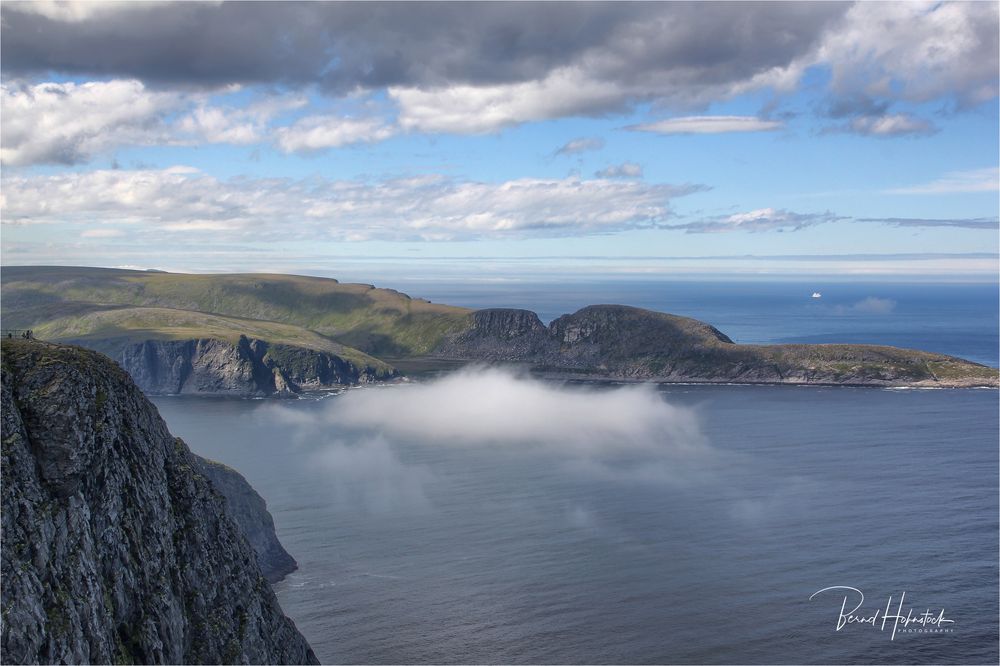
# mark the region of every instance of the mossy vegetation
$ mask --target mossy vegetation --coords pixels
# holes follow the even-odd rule
[[[381,358],[406,371],[438,372],[454,361],[522,362],[546,372],[570,372],[623,377],[707,381],[903,384],[925,382],[949,385],[997,385],[997,369],[938,354],[875,345],[835,344],[737,345],[713,326],[693,319],[622,306],[594,305],[530,331],[482,331],[472,311],[412,298],[394,290],[321,278],[264,274],[198,275],[67,267],[4,267],[2,274],[2,313],[7,325],[34,329],[42,339],[80,343],[113,356],[124,345],[146,340],[220,339],[235,345],[242,336],[267,341],[269,357],[286,376],[315,377],[316,351],[332,354],[376,377],[391,375],[393,368]],[[516,352],[524,334],[540,345],[528,354]]]
[[[40,338],[66,340],[108,335],[121,331],[136,335],[155,334],[173,339],[195,336],[225,338],[241,327],[246,336],[304,346],[320,337],[375,355],[418,355],[430,352],[446,334],[468,326],[468,310],[415,299],[396,291],[363,284],[344,284],[332,279],[270,274],[198,275],[121,270],[62,267],[3,267],[3,314],[8,325],[35,329]],[[247,331],[250,325],[265,329],[259,336]]]

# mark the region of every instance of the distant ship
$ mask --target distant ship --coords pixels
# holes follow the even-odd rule
[[[819,292],[813,292],[812,294],[812,298],[817,299],[821,298],[822,296],[823,295]]]

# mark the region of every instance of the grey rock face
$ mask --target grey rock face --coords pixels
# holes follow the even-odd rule
[[[461,334],[445,341],[437,351],[440,355],[486,361],[531,361],[558,353],[560,346],[534,312],[520,309],[484,309],[472,313],[472,326]]]
[[[655,374],[645,369],[653,358],[659,359],[700,348],[705,341],[731,343],[728,338],[713,328],[693,320],[621,306],[590,306],[570,315],[561,316],[545,327],[535,313],[525,310],[488,309],[474,312],[472,327],[445,342],[437,351],[440,355],[473,360],[529,362],[541,368],[569,370],[606,376],[650,376]]]
[[[283,614],[247,540],[229,514],[227,503],[200,469],[200,463],[183,442],[171,436],[155,408],[121,369],[100,354],[73,347],[15,340],[4,342],[2,349],[2,571],[2,622],[0,648],[3,663],[316,663],[315,656],[292,622]]]
[[[256,554],[258,563],[265,577],[273,584],[297,569],[297,563],[277,539],[272,516],[267,510],[265,501],[239,472],[221,463],[195,455],[199,471],[209,479],[216,490],[224,496],[229,506],[229,513],[243,532]]]
[[[241,337],[236,345],[216,339],[174,340],[149,340],[124,346],[116,355],[116,359],[144,391],[152,395],[185,394],[204,394],[242,396],[292,396],[304,390],[317,389],[376,381],[390,376],[367,367],[360,369],[339,356],[314,350],[283,345],[273,345],[261,340]]]

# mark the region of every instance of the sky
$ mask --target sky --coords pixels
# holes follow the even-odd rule
[[[3,265],[52,264],[140,267],[192,272],[263,271],[359,277],[406,276],[468,280],[590,277],[791,276],[800,274],[995,280],[998,271],[1000,22],[997,3],[435,3],[5,2],[0,7],[0,222]]]

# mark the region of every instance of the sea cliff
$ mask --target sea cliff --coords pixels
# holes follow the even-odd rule
[[[262,572],[270,583],[278,582],[286,575],[297,569],[297,563],[281,544],[276,536],[273,518],[267,509],[265,500],[260,496],[240,473],[228,466],[218,462],[195,456],[200,473],[207,477],[218,492],[224,496],[228,505],[230,515],[243,532],[255,553]]]
[[[190,394],[225,395],[244,397],[259,396],[293,396],[305,391],[368,383],[394,377],[396,372],[382,367],[358,366],[346,359],[331,353],[288,345],[272,344],[263,340],[240,336],[235,344],[223,340],[207,338],[183,340],[148,340],[122,345],[116,351],[108,351],[132,377],[142,390],[152,395]]]
[[[230,507],[183,441],[172,436],[156,410],[126,373],[103,355],[78,348],[32,341],[5,340],[2,346],[2,628],[0,646],[4,663],[317,663],[311,648],[282,611]]]

